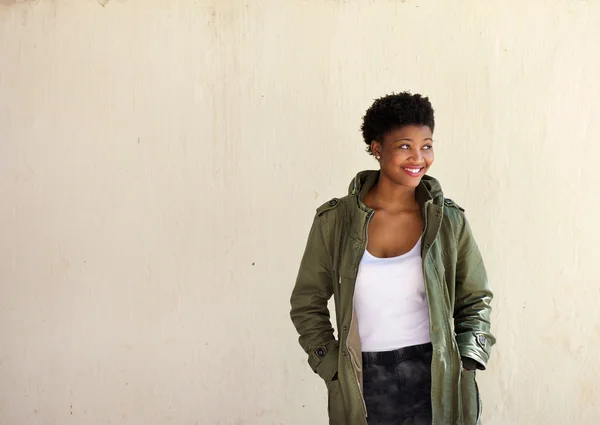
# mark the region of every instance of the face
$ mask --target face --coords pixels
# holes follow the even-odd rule
[[[382,175],[399,185],[415,188],[419,184],[422,177],[429,169],[433,163],[434,159],[432,132],[428,126],[418,125],[408,125],[388,132],[381,143],[375,141],[370,145],[376,158],[380,157],[379,161]]]

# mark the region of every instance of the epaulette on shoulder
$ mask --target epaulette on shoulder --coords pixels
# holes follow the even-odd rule
[[[465,211],[464,208],[463,208],[457,204],[451,199],[447,198],[444,198],[444,205],[447,207],[451,207],[456,208],[463,212]]]
[[[337,198],[333,198],[329,201],[328,201],[322,205],[318,208],[317,209],[317,215],[320,216],[325,212],[334,209],[340,204],[340,200]]]

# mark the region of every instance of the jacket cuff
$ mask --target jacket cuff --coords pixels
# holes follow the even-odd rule
[[[308,353],[308,362],[312,370],[320,376],[323,380],[327,382],[331,381],[338,369],[339,342],[337,340],[333,340],[318,346]]]
[[[462,357],[461,359],[463,367],[464,370],[473,371],[479,369],[483,370],[484,368],[480,363],[473,359],[466,357]]]
[[[463,357],[471,359],[478,363],[478,368],[485,371],[490,355],[491,347],[495,341],[491,335],[489,334],[478,332],[468,332],[456,335],[456,339],[461,357]]]

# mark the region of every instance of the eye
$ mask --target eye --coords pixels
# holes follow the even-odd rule
[[[403,144],[398,147],[401,149],[408,150],[410,149],[410,145],[408,144]]]
[[[429,150],[433,148],[433,145],[429,144],[428,144],[424,146],[423,147],[424,150]]]

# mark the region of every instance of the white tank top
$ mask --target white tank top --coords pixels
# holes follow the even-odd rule
[[[389,351],[409,346],[431,342],[429,328],[429,313],[425,290],[421,254],[421,238],[410,252],[400,256],[388,258],[378,258],[365,251],[360,263],[356,283],[354,299],[362,351],[367,352]]]

